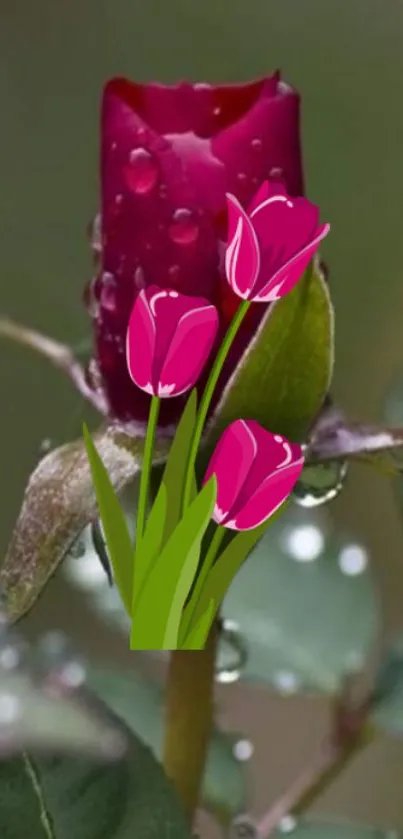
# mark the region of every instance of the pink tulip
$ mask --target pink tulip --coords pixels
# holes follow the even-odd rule
[[[290,198],[282,184],[274,182],[265,182],[260,189],[246,212],[234,195],[228,193],[227,198],[229,225],[225,262],[227,281],[237,297],[258,302],[271,302],[284,296],[291,291],[303,274],[323,239],[329,231],[330,224],[319,225],[319,208],[302,197]]]
[[[225,429],[212,456],[205,475],[204,483],[215,473],[217,481],[217,499],[213,515],[214,520],[222,526],[236,530],[249,530],[255,528],[275,513],[290,494],[303,469],[304,461],[301,446],[292,444],[285,438],[267,431],[255,420],[236,420]]]
[[[161,397],[174,397],[186,392],[195,384],[208,358],[217,333],[219,320],[216,308],[202,297],[190,297],[171,289],[162,289],[154,285],[140,291],[136,299],[130,316],[126,344],[128,370],[133,382],[146,393]]]

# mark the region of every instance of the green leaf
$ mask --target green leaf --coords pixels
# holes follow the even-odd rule
[[[132,649],[173,649],[177,647],[177,637],[183,607],[193,582],[199,561],[201,541],[211,518],[216,496],[216,481],[213,475],[192,503],[170,537],[164,548],[156,559],[144,584],[132,616],[132,628],[131,639]]]
[[[333,365],[333,311],[327,287],[317,265],[314,270],[308,269],[305,276],[289,294],[270,306],[260,326],[255,339],[249,346],[231,380],[216,411],[212,435],[216,439],[228,423],[241,417],[252,417],[272,432],[284,435],[295,441],[303,441],[310,425],[320,408],[329,386]]]
[[[151,510],[146,525],[145,531],[138,548],[136,545],[136,557],[141,555],[141,563],[135,563],[135,597],[139,596],[143,585],[153,561],[160,550],[162,544],[168,499],[166,487],[162,482]]]
[[[123,721],[150,747],[159,761],[162,757],[163,743],[164,708],[164,697],[162,688],[137,670],[133,668],[130,674],[112,670],[95,669],[89,672],[89,682],[91,686]],[[233,752],[234,743],[239,737],[221,732],[215,728],[212,733],[208,751],[202,791],[203,806],[225,822],[229,822],[232,817],[246,809],[246,788],[243,765],[236,761]]]
[[[181,518],[181,511],[182,495],[197,411],[197,392],[194,388],[188,399],[177,428],[167,461],[162,479],[167,489],[167,508],[163,543],[165,544]],[[193,498],[197,492],[197,488],[195,484]]]
[[[126,518],[108,473],[96,448],[85,424],[83,428],[84,440],[89,461],[101,520],[108,550],[108,556],[112,566],[115,583],[119,591],[128,614],[131,615],[133,579],[133,546],[127,527]]]
[[[246,531],[237,533],[219,557],[208,575],[195,610],[193,618],[190,624],[190,631],[209,607],[211,600],[215,603],[215,610],[219,607],[237,573],[257,543],[277,517],[284,512],[284,504],[270,519],[253,530]],[[193,604],[191,600],[185,610],[193,611]]]
[[[52,451],[41,460],[29,479],[20,513],[3,563],[0,570],[0,588],[4,596],[4,605],[9,621],[16,621],[29,611],[62,560],[81,532],[97,515],[97,507],[90,468],[83,440],[81,439]],[[134,438],[111,427],[100,429],[94,436],[94,442],[116,491],[120,492],[133,480],[141,468],[144,443],[144,438]],[[168,453],[170,441],[166,437],[157,439],[154,462],[164,462]]]
[[[372,719],[376,726],[386,732],[399,737],[403,736],[403,633],[401,633],[387,650],[378,672],[371,704],[372,710]]]
[[[239,571],[223,603],[223,617],[236,623],[241,644],[247,649],[247,660],[242,676],[250,681],[265,682],[283,692],[312,691],[335,693],[347,674],[361,669],[375,637],[378,625],[378,605],[370,575],[366,566],[366,555],[360,547],[353,544],[336,542],[335,537],[327,534],[324,519],[290,505],[283,515],[274,523]],[[220,666],[226,670],[222,655]]]
[[[217,610],[217,604],[214,599],[210,599],[207,609],[201,615],[198,620],[194,621],[191,626],[184,642],[181,646],[181,649],[190,650],[203,650],[208,635]]]
[[[292,826],[294,821],[292,817],[287,817],[287,823],[284,819],[284,830],[278,829],[274,835],[277,839],[284,838],[285,833],[292,839],[387,839],[391,837],[392,831],[385,831],[369,826],[342,821],[328,821],[323,818],[303,818],[295,821],[295,826]],[[399,839],[400,833],[393,831],[393,839]]]
[[[130,749],[126,758],[113,765],[108,765],[61,757],[45,758],[41,755],[25,755],[0,763],[0,834],[3,839],[21,839],[29,834],[30,839],[135,839],[192,839],[176,795],[161,768],[149,751],[133,734],[128,734]]]

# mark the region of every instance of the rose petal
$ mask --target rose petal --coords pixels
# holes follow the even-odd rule
[[[228,241],[226,250],[225,261],[226,274],[228,282],[233,291],[241,298],[247,299],[252,295],[255,283],[259,273],[260,259],[258,240],[253,227],[246,213],[233,195],[227,195],[228,215],[229,219],[228,226]]]

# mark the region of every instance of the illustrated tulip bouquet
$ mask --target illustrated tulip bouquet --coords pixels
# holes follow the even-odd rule
[[[282,183],[265,181],[261,186],[246,212],[234,195],[228,194],[228,241],[225,252],[226,279],[240,302],[213,360],[199,401],[193,388],[181,417],[156,497],[147,518],[151,464],[161,400],[174,398],[189,391],[197,383],[211,355],[219,327],[219,312],[208,300],[152,285],[139,292],[130,315],[126,345],[128,370],[135,385],[151,396],[138,503],[135,551],[124,515],[106,470],[85,428],[85,438],[104,532],[115,581],[131,621],[131,649],[203,649],[219,607],[236,572],[276,511],[280,509],[301,474],[304,461],[301,447],[263,428],[254,418],[238,418],[224,430],[211,457],[199,491],[195,474],[196,462],[214,390],[235,337],[252,304],[271,304],[288,294],[306,272],[311,273],[313,258],[330,225],[319,223],[319,209],[304,198],[291,199]],[[222,548],[227,530],[240,532]],[[207,531],[212,518],[216,527],[207,543]]]
[[[307,500],[316,502],[314,478],[345,472],[348,461],[368,462],[396,473],[396,452],[403,446],[403,429],[350,422],[334,403],[330,392],[333,364],[334,321],[328,272],[317,251],[330,230],[305,194],[299,138],[299,95],[276,74],[244,85],[140,85],[121,78],[111,80],[104,89],[101,124],[101,206],[90,231],[96,273],[85,289],[84,300],[95,334],[83,363],[82,353],[5,318],[0,318],[0,334],[35,349],[70,378],[78,392],[102,416],[101,428],[45,453],[31,474],[0,574],[0,836],[21,839],[27,826],[43,839],[190,839],[194,816],[204,794],[201,789],[213,719],[213,689],[222,636],[227,592],[252,565],[259,541],[292,499],[308,487]],[[59,565],[72,556],[87,528],[91,530],[93,547],[130,625],[130,649],[167,652],[162,757],[164,772],[138,738],[132,715],[141,698],[132,686],[126,705],[116,698],[120,676],[115,672],[103,681],[91,668],[85,688],[81,666],[50,643],[50,665],[39,674],[22,665],[12,625],[29,613]],[[372,738],[377,725],[393,732],[402,698],[403,660],[400,647],[390,660],[384,653],[376,683],[358,703],[351,699],[348,666],[324,689],[332,694],[332,729],[318,757],[271,807],[257,826],[239,822],[237,836],[268,839],[284,817],[304,812],[334,774]],[[37,748],[116,762],[113,769],[36,754]],[[214,812],[227,827],[237,808],[220,803],[213,781]],[[259,641],[271,635],[269,607],[259,626]],[[278,562],[261,541],[265,568]],[[128,508],[125,490],[137,491]],[[307,608],[304,601],[299,609],[305,626]],[[322,635],[323,626],[314,624],[313,636]],[[179,794],[179,805],[166,776]]]

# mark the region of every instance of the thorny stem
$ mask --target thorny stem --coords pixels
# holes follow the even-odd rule
[[[369,702],[365,701],[358,709],[351,710],[339,705],[332,736],[325,742],[311,765],[305,768],[290,786],[258,821],[257,832],[259,839],[267,839],[272,835],[283,818],[288,815],[296,816],[306,811],[328,786],[341,772],[355,755],[371,741],[372,735],[370,728],[365,725]]]
[[[213,700],[215,667],[218,636],[218,623],[215,621],[203,651],[188,651],[182,650],[172,651],[167,675],[166,694],[165,734],[163,764],[166,773],[173,783],[181,798],[191,826],[198,805],[208,745],[213,722]]]
[[[103,415],[107,415],[108,411],[107,402],[102,394],[92,389],[87,383],[84,369],[74,355],[70,347],[47,336],[4,317],[0,317],[0,337],[4,337],[30,348],[42,355],[54,366],[63,372],[72,382],[77,391],[99,412]]]

